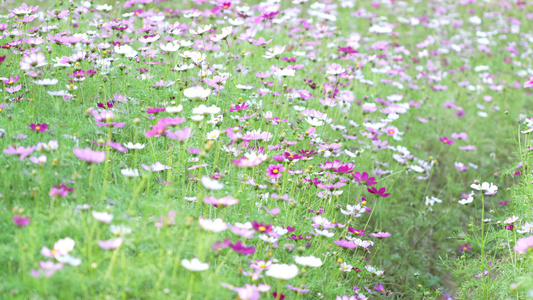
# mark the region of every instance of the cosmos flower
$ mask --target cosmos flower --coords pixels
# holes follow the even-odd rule
[[[28,55],[23,56],[19,64],[20,65],[20,69],[26,71],[32,70],[46,65],[46,59],[43,53],[38,52],[36,53],[32,53]]]
[[[278,164],[276,165],[270,164],[266,171],[266,174],[268,177],[276,179],[281,177],[283,175],[283,171],[285,171],[285,167],[282,166],[284,165]]]
[[[321,259],[313,256],[306,256],[308,257],[300,256],[294,256],[294,258],[295,262],[301,265],[311,267],[320,267],[323,263]]]
[[[123,244],[124,240],[124,238],[123,237],[119,237],[114,239],[102,241],[98,241],[98,244],[100,248],[107,250],[115,249],[119,247]]]
[[[28,156],[35,151],[36,147],[37,146],[30,146],[26,147],[20,146],[16,148],[9,144],[8,149],[4,149],[3,151],[5,154],[16,155],[20,155],[20,161],[22,161]]]
[[[373,187],[369,188],[367,188],[367,190],[369,193],[377,195],[386,198],[384,197],[388,197],[390,194],[391,193],[386,193],[386,189],[387,188],[383,187],[378,190],[377,188]]]
[[[14,215],[12,219],[16,226],[17,225],[19,227],[23,227],[29,225],[30,223],[30,218],[25,216],[18,215]]]
[[[513,249],[518,253],[523,254],[527,252],[530,248],[533,248],[533,235],[531,236],[517,240],[516,244]]]
[[[214,220],[206,219],[205,219],[201,216],[199,219],[199,223],[202,228],[207,231],[215,232],[216,233],[221,232],[227,229],[229,227],[228,226],[222,219],[218,218]]]
[[[81,149],[76,147],[73,151],[76,157],[89,163],[102,163],[105,159],[106,153],[102,151],[102,152],[98,151],[94,151],[89,148]]]
[[[473,189],[484,192],[485,195],[493,195],[497,193],[498,189],[499,188],[492,183],[484,182],[481,185],[477,183],[473,183],[470,187]]]
[[[231,242],[229,245],[230,249],[231,248],[236,252],[243,255],[250,255],[254,253],[255,253],[255,247],[253,246],[248,246],[240,241],[238,241],[233,244]]]
[[[29,125],[32,131],[43,132],[45,132],[48,128],[48,123],[36,124],[33,123]]]
[[[208,98],[211,93],[211,89],[204,89],[204,88],[200,86],[196,86],[194,87],[188,88],[183,91],[184,96],[189,99],[194,100],[204,100]]]
[[[200,271],[204,271],[208,269],[209,269],[209,264],[201,262],[201,261],[196,258],[194,258],[190,260],[184,259],[183,258],[181,262],[183,266],[183,267],[190,271],[196,272]]]
[[[286,264],[272,264],[269,269],[265,274],[267,276],[277,278],[275,279],[287,280],[291,279],[297,276],[299,271],[297,266],[293,264],[290,265]]]
[[[110,223],[113,219],[113,215],[106,212],[102,212],[92,211],[92,214],[94,218],[98,221],[105,223]]]

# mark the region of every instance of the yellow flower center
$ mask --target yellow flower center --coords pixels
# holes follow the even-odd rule
[[[262,226],[261,225],[258,229],[260,230],[258,231],[266,231],[266,227]]]
[[[262,264],[261,263],[260,268],[266,268],[267,267],[266,264]]]
[[[35,128],[36,130],[40,130],[40,126],[36,126]]]
[[[278,174],[279,172],[279,170],[278,169],[274,169],[272,172],[275,174]]]

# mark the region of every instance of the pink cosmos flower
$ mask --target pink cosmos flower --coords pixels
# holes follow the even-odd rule
[[[242,226],[230,226],[230,229],[234,234],[239,236],[245,238],[249,239],[254,237],[255,232],[253,229],[244,227]]]
[[[343,248],[348,248],[350,249],[355,248],[358,246],[353,241],[341,240],[338,240],[334,241],[334,243]]]
[[[11,145],[9,145],[8,149],[4,149],[3,151],[5,154],[16,155],[20,155],[20,161],[22,161],[28,156],[32,153],[33,153],[36,148],[36,146],[32,146],[26,147],[20,146],[16,148],[15,148]]]
[[[459,139],[465,140],[469,137],[468,136],[465,132],[460,132],[462,133],[452,133],[451,136],[452,139],[461,140]]]
[[[233,198],[235,197],[229,196],[224,197],[217,199],[216,197],[210,196],[212,197],[207,197],[203,199],[204,202],[208,204],[212,204],[216,206],[218,209],[218,207],[222,208],[223,207],[237,204],[239,201],[240,200]]]
[[[513,249],[517,252],[521,254],[525,253],[527,252],[529,248],[533,248],[533,235],[528,237],[519,239],[516,243],[515,247]]]
[[[32,269],[30,271],[30,276],[34,277],[35,278],[39,278],[43,276],[47,277],[51,277],[55,272],[60,270],[64,268],[64,264],[62,263],[55,263],[52,261],[40,261],[39,265],[40,267],[38,270]]]
[[[173,225],[175,222],[176,212],[174,211],[169,211],[167,217],[161,217],[155,225],[157,227],[161,227],[164,225]]]
[[[278,165],[271,164],[267,169],[267,174],[266,174],[268,177],[276,179],[281,177],[282,175],[282,173],[285,169],[282,164],[276,164]]]
[[[75,189],[74,188],[70,188],[67,186],[63,184],[59,185],[57,185],[53,186],[50,190],[49,195],[51,198],[63,197],[63,198],[68,196],[69,192],[71,192]]]
[[[98,245],[103,249],[108,250],[115,249],[121,246],[124,241],[124,238],[122,237],[117,237],[119,238],[108,240],[102,241],[98,241]]]
[[[106,153],[102,151],[102,152],[98,151],[94,151],[89,148],[81,149],[76,147],[73,151],[76,157],[89,163],[102,163],[105,159],[105,155]]]
[[[379,239],[384,238],[386,238],[390,236],[390,233],[386,232],[379,232],[377,233],[371,233],[370,235]]]
[[[19,64],[21,70],[27,71],[46,65],[46,60],[45,55],[39,52],[37,53],[32,53],[28,56],[23,56]]]
[[[533,74],[531,77],[530,75],[529,81],[527,81],[525,82],[523,87],[526,88],[533,87]]]
[[[180,142],[183,142],[193,136],[195,132],[190,128],[188,127],[183,128],[185,129],[178,130],[174,132],[169,131],[171,130],[166,130],[165,133],[167,137],[172,139],[176,139]]]

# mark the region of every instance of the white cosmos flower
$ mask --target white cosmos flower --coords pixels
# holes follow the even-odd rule
[[[202,104],[192,110],[192,114],[200,115],[207,114],[217,114],[217,113],[221,112],[221,108],[220,108],[215,105],[208,107],[206,105]]]
[[[530,233],[533,232],[533,223],[525,222],[525,224],[520,228],[523,230],[517,230],[517,232],[522,234],[526,233]]]
[[[204,187],[209,190],[219,190],[223,188],[224,186],[224,184],[216,180],[212,179],[209,177],[204,175],[201,179],[201,182]]]
[[[321,126],[325,124],[324,121],[321,120],[317,118],[307,117],[306,120],[311,126],[315,126],[316,127]]]
[[[265,55],[262,56],[267,59],[268,59],[280,56],[285,50],[287,48],[284,46],[274,46],[274,48],[271,48],[266,51]]]
[[[114,47],[114,51],[115,53],[124,54],[126,57],[131,58],[137,56],[138,52],[128,45],[118,45]]]
[[[32,82],[36,83],[34,84],[46,86],[54,85],[58,83],[58,79],[42,79],[38,80]]]
[[[183,259],[181,262],[184,268],[185,267],[187,270],[192,271],[204,271],[208,269],[209,268],[209,264],[201,262],[197,258],[193,258],[192,260]]]
[[[278,240],[278,238],[266,235],[267,234],[262,234],[258,236],[258,238],[267,243],[268,243],[272,244],[277,242]]]
[[[124,225],[120,224],[121,225],[111,225],[110,227],[110,231],[115,235],[120,236],[124,236],[130,234],[132,231],[132,229]]]
[[[190,119],[197,122],[201,121],[205,118],[204,117],[203,115],[194,115],[190,116]]]
[[[68,254],[64,255],[59,255],[55,256],[55,258],[58,262],[71,265],[74,266],[79,266],[81,263],[81,259],[73,257]]]
[[[190,29],[189,31],[191,35],[201,35],[210,30],[211,30],[212,26],[213,25],[206,25],[202,26],[199,26],[197,29],[197,30]]]
[[[253,86],[238,84],[234,86],[236,86],[236,88],[244,90],[249,90],[253,88]]]
[[[62,255],[65,255],[72,251],[75,245],[75,241],[72,239],[68,237],[66,237],[66,238],[58,240],[54,245],[54,251]]]
[[[170,52],[174,52],[180,49],[180,45],[174,42],[171,42],[166,44],[160,43],[160,47],[163,51]]]
[[[327,230],[320,230],[315,228],[315,230],[316,234],[324,236],[330,238],[334,236],[334,233],[330,232]]]
[[[107,4],[103,4],[105,5],[98,5],[94,8],[97,10],[102,11],[110,11],[112,10],[112,6]]]
[[[192,69],[196,66],[194,64],[190,64],[188,65],[187,63],[183,63],[175,66],[175,70],[179,71],[183,71],[191,69]]]
[[[485,192],[485,195],[493,195],[497,193],[498,189],[499,188],[492,183],[484,182],[480,185],[475,183],[470,186],[471,188],[476,190]]]
[[[183,109],[183,105],[179,104],[181,105],[170,107],[166,107],[166,110],[164,110],[168,113],[178,113],[182,111]]]
[[[313,256],[306,256],[308,257],[302,256],[294,256],[294,258],[295,262],[299,264],[304,266],[315,267],[320,267],[323,263],[321,259]]]
[[[202,217],[199,218],[199,223],[202,228],[207,231],[215,232],[216,233],[221,232],[227,229],[228,225],[224,223],[222,219],[218,218],[214,220],[209,219],[205,219]]]
[[[208,133],[207,132],[206,139],[211,140],[216,140],[220,135],[220,130],[216,130],[216,129],[212,131]]]
[[[106,212],[102,212],[92,211],[92,214],[94,218],[98,221],[105,223],[110,223],[113,219],[113,215]]]
[[[131,142],[127,142],[129,143],[124,144],[125,147],[129,149],[135,150],[139,150],[145,148],[145,144],[142,144],[138,143],[134,144]]]
[[[474,192],[471,192],[466,199],[462,199],[458,201],[459,204],[464,205],[468,204],[473,202],[474,198]]]
[[[277,77],[283,77],[287,76],[290,77],[294,77],[295,75],[295,71],[297,70],[293,69],[286,68],[284,69],[280,69],[276,70],[275,74],[273,74]]]
[[[121,174],[127,177],[136,177],[140,176],[138,169],[134,169],[126,168],[128,169],[123,169],[121,170]]]
[[[200,86],[196,86],[194,87],[188,88],[183,91],[185,97],[192,100],[200,99],[204,100],[205,99],[211,94],[211,90],[209,89],[204,89],[204,88]]]
[[[297,266],[294,264],[289,265],[287,264],[272,264],[269,269],[266,273],[267,276],[273,277],[277,279],[288,280],[293,278],[297,276],[299,271]]]

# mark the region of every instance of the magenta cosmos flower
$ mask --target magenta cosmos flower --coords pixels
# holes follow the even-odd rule
[[[459,251],[462,252],[469,251],[471,249],[470,245],[464,244],[466,245],[463,245],[459,247]]]
[[[29,225],[30,223],[30,218],[28,217],[18,215],[14,215],[12,219],[16,226],[17,225],[19,227],[23,227]]]
[[[353,172],[355,173],[352,173],[352,176],[356,182],[369,186],[371,186],[377,184],[375,177],[370,177],[368,173],[366,172],[361,173],[357,172]]]
[[[278,165],[271,164],[267,169],[267,174],[265,174],[269,177],[274,178],[276,179],[281,177],[282,176],[282,172],[286,169],[280,164],[276,164]]]
[[[234,251],[243,255],[249,255],[254,253],[255,251],[255,247],[253,246],[248,246],[240,241],[238,241],[234,244],[229,243],[229,247],[231,247]]]
[[[440,137],[439,140],[440,141],[446,144],[450,145],[454,143],[454,141],[449,139],[446,137]]]
[[[73,151],[76,157],[89,163],[102,163],[105,159],[105,152],[95,151],[94,151],[89,148],[81,149],[76,147]]]
[[[387,188],[383,187],[378,190],[377,188],[373,187],[369,188],[366,188],[368,189],[366,190],[372,194],[375,194],[379,196],[384,197],[384,198],[389,196],[390,194],[391,193],[386,193],[386,189]]]
[[[32,131],[43,132],[45,132],[48,128],[48,123],[36,124],[33,123],[29,125]]]

